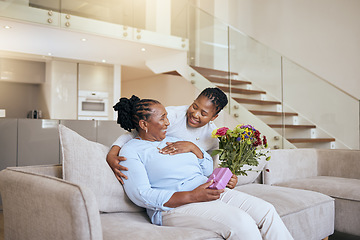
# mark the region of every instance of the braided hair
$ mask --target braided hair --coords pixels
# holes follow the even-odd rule
[[[141,99],[134,95],[129,99],[124,97],[120,99],[118,103],[113,106],[114,110],[118,112],[117,123],[124,129],[130,132],[133,129],[139,130],[139,120],[146,120],[150,117],[152,109],[150,107],[155,104],[161,104],[157,100],[149,99]]]
[[[210,88],[210,87],[205,89],[199,94],[198,99],[200,96],[204,96],[208,98],[214,105],[216,109],[216,114],[217,114],[227,105],[228,101],[226,94],[220,89],[215,87],[216,88]]]

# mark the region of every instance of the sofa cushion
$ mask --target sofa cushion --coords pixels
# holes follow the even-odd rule
[[[317,164],[317,154],[316,149],[281,149],[277,150],[271,150],[271,160],[267,163],[266,168],[270,170],[264,172],[264,183],[271,185],[282,182],[285,182],[293,179],[310,177],[317,176],[318,167]]]
[[[223,239],[214,232],[194,228],[159,226],[150,223],[149,219],[146,213],[144,212],[142,213],[108,213],[100,215],[102,225],[103,233],[103,240],[126,239],[132,240],[135,239],[160,240],[166,240],[170,239],[175,240],[180,240],[190,239],[194,240],[199,239]]]
[[[277,186],[281,186],[294,188],[301,189],[310,190],[322,193],[335,198],[339,198],[356,201],[360,201],[360,179],[356,179],[344,178],[328,176],[319,176],[315,177],[311,177],[302,179],[297,179],[281,183],[276,184]]]
[[[317,149],[318,176],[330,176],[348,178],[356,179],[360,179],[359,168],[360,170],[360,150],[346,149]]]
[[[334,199],[323,194],[311,191],[275,186],[260,184],[250,184],[237,187],[235,189],[260,198],[272,204],[275,208],[291,234],[299,240],[315,240],[322,239],[332,234],[334,230]]]
[[[105,212],[117,212],[121,211],[130,212],[134,212],[145,211],[131,202],[125,193],[122,186],[118,181],[111,170],[106,161],[106,156],[110,148],[99,143],[93,142],[86,139],[70,129],[62,125],[59,125],[59,132],[61,145],[63,170],[63,179],[73,183],[85,186],[91,189],[95,194],[100,211]]]

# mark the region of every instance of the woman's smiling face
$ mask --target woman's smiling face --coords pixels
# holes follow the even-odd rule
[[[151,106],[151,115],[147,121],[146,119],[146,126],[148,130],[146,134],[146,140],[160,141],[164,139],[166,135],[166,131],[168,126],[170,125],[169,121],[167,117],[167,112],[163,105],[161,104],[155,104]]]
[[[215,106],[211,100],[205,96],[199,96],[188,109],[187,112],[187,122],[188,126],[196,128],[202,127],[211,121],[215,120],[218,115],[217,115]]]

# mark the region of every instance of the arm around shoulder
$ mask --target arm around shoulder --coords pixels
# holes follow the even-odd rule
[[[126,159],[125,157],[119,156],[118,156],[121,149],[119,146],[113,145],[115,146],[112,146],[108,154],[107,155],[106,160],[108,164],[114,173],[117,179],[123,184],[123,178],[127,180],[127,176],[121,172],[123,171],[127,171],[128,169],[120,164],[121,161],[125,161]]]

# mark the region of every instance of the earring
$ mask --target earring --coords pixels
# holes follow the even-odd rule
[[[146,127],[146,133],[148,133],[148,129]]]

